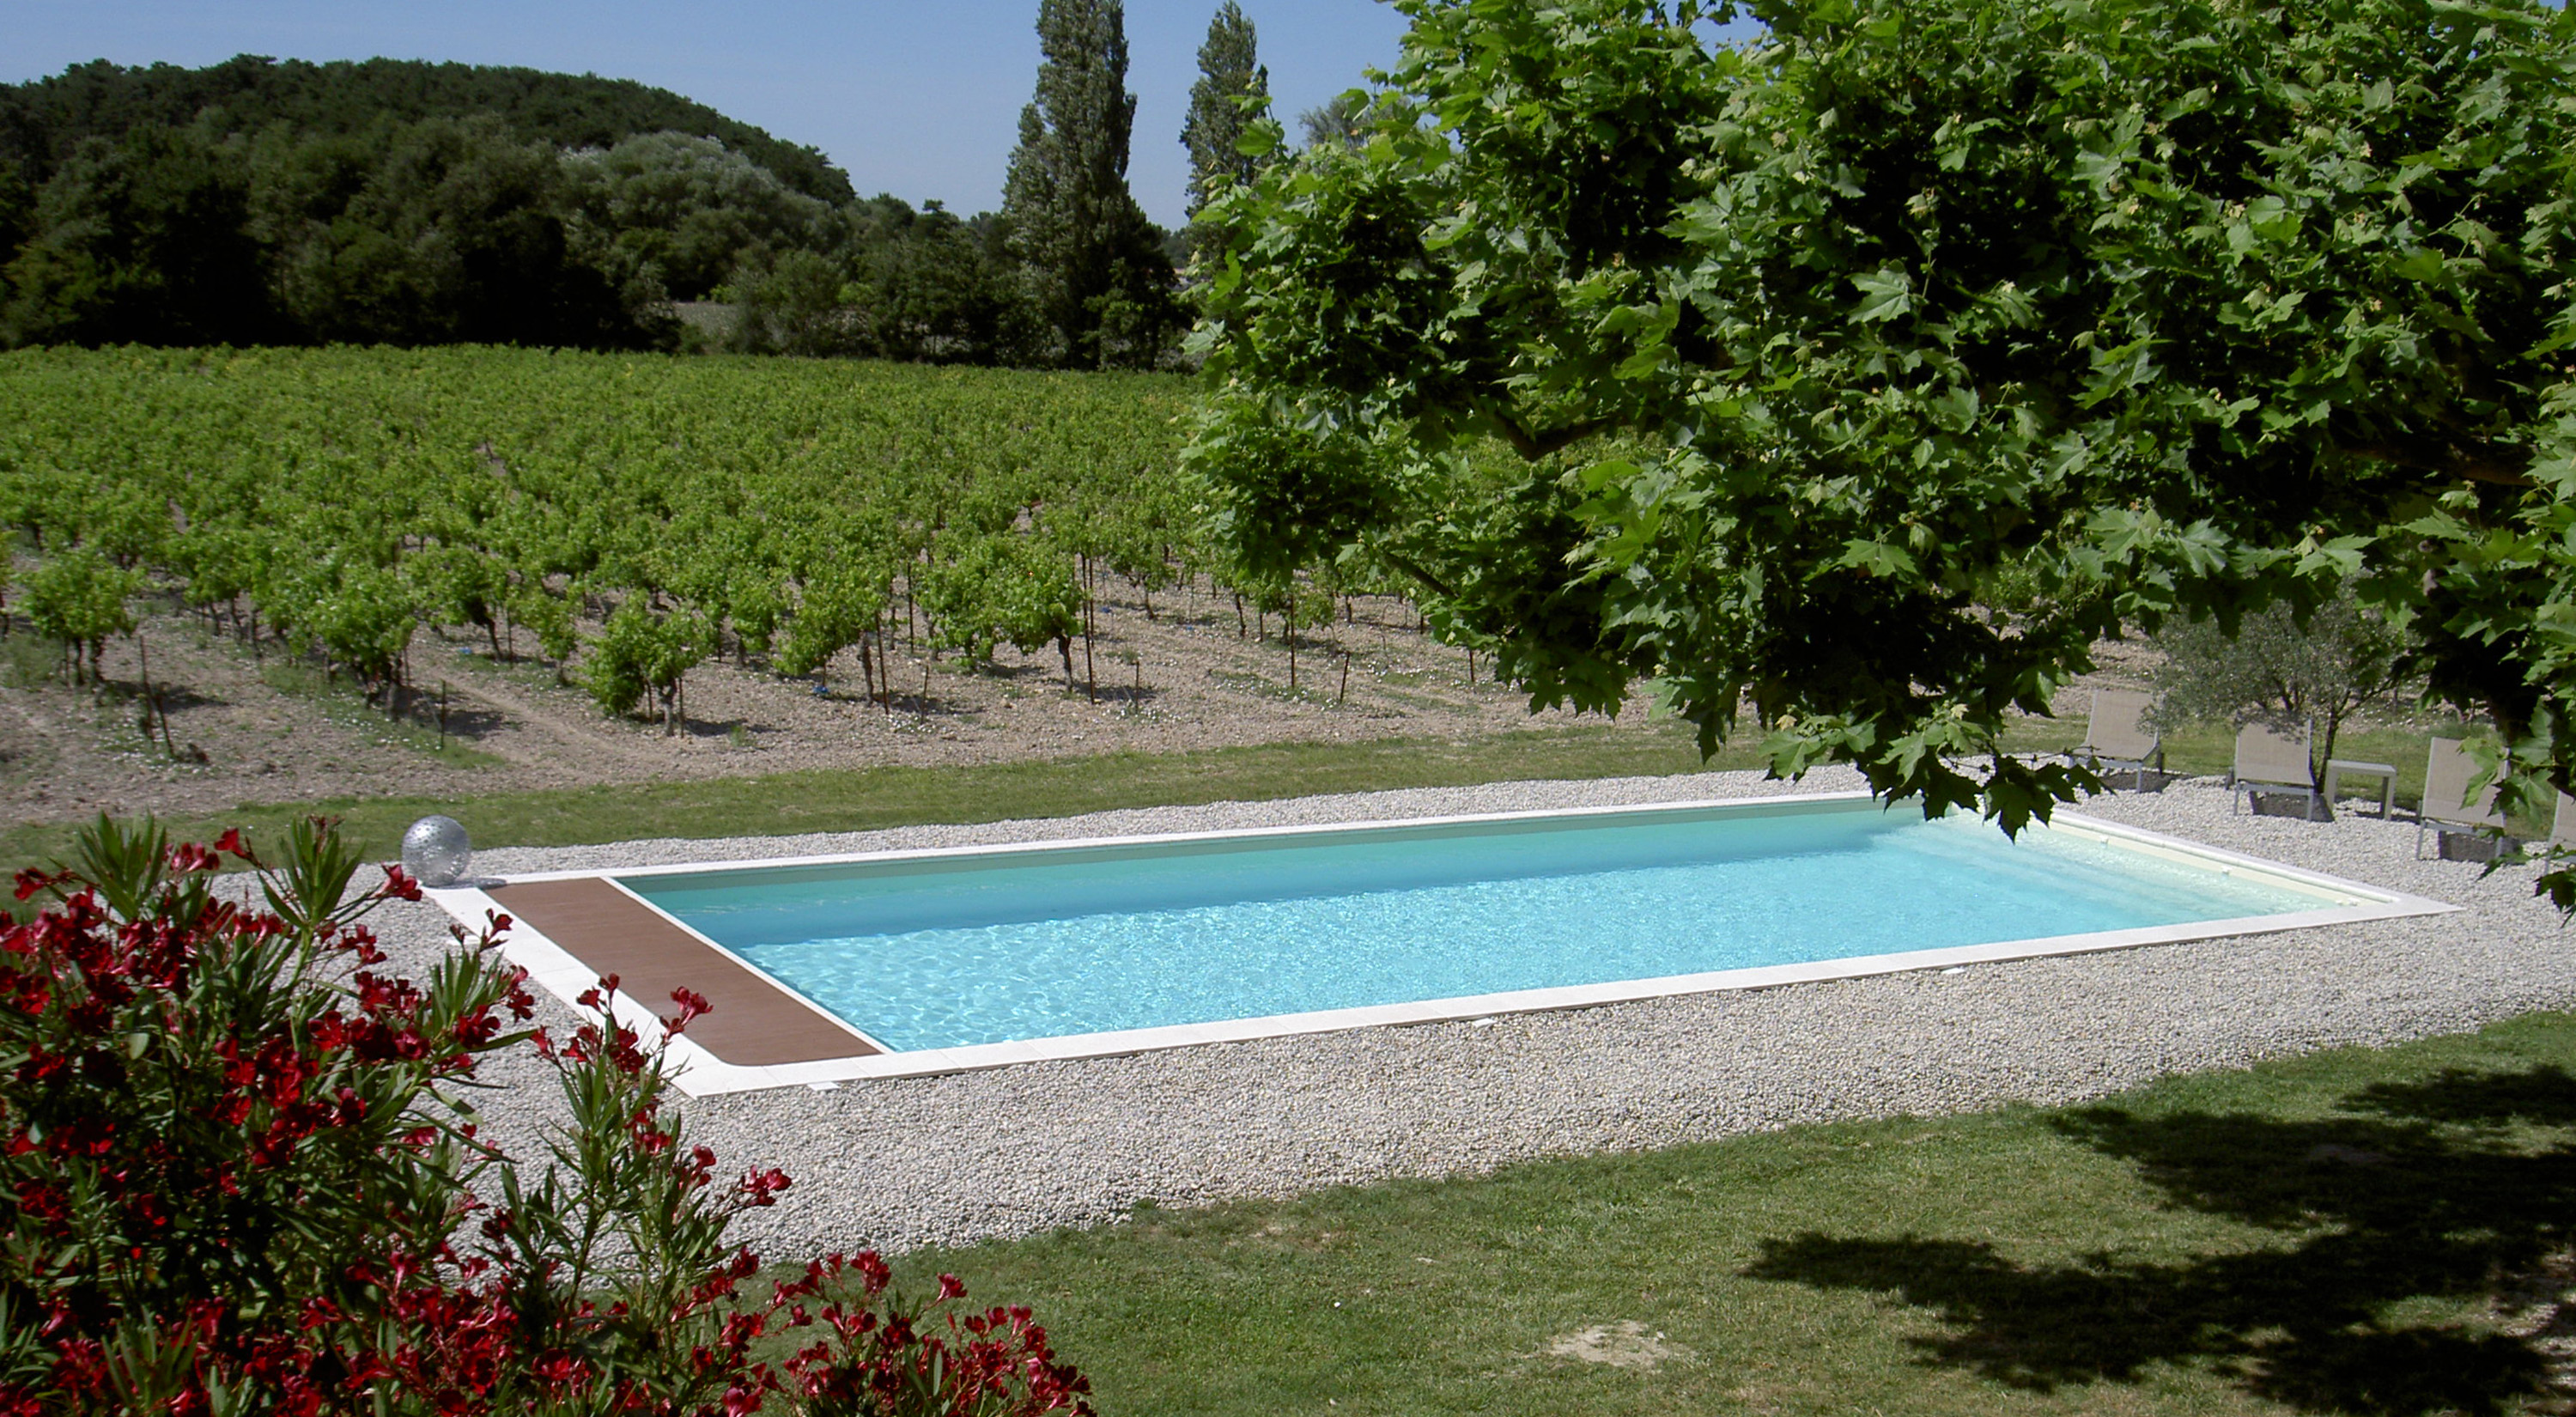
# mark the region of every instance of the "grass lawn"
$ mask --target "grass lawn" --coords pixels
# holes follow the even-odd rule
[[[1514,1165],[1488,1178],[1337,1189],[1290,1202],[1139,1211],[1114,1227],[907,1257],[897,1267],[907,1286],[949,1269],[967,1279],[971,1302],[1032,1303],[1065,1356],[1091,1373],[1106,1417],[1254,1414],[2171,1413],[2494,1413],[2527,1411],[2547,1361],[2529,1343],[2499,1332],[2492,1299],[2565,1249],[2576,1206],[2576,1016],[2540,1014],[2468,1036],[2185,1077],[2081,1107],[1809,1127],[1648,1154]],[[1662,1353],[1653,1367],[1621,1367],[1550,1352],[1588,1329],[1610,1349]]]
[[[662,837],[707,838],[864,830],[907,825],[1056,817],[1110,809],[1538,779],[1585,779],[1763,767],[1766,761],[1751,746],[1734,746],[1703,765],[1685,728],[1659,724],[1649,729],[1584,727],[1523,731],[1470,739],[1401,738],[1355,743],[1290,743],[1173,754],[1126,753],[963,767],[902,767],[486,794],[462,800],[428,797],[349,798],[244,806],[222,813],[164,818],[175,835],[206,840],[235,825],[261,841],[304,814],[329,814],[374,859],[394,856],[404,827],[433,811],[463,820],[477,847],[578,845]],[[2348,729],[2336,756],[2386,761],[2399,768],[2398,803],[2410,808],[2421,796],[2427,732],[2414,726]],[[81,822],[52,820],[0,828],[0,873],[46,863],[68,850]],[[2168,768],[2184,775],[2223,773],[2231,763],[2232,733],[2210,725],[2177,733],[2168,740]],[[2082,738],[2081,719],[2030,720],[2006,737],[2011,751],[2056,751]],[[2519,823],[2526,835],[2546,835],[2542,823]]]
[[[462,820],[477,847],[576,845],[662,837],[705,838],[862,830],[905,825],[1057,817],[1110,809],[1534,779],[1578,779],[1691,772],[1704,767],[1685,730],[1585,727],[1517,732],[1467,740],[1393,739],[1356,743],[1290,743],[1175,754],[1130,753],[966,767],[899,767],[482,795],[463,801],[421,797],[355,798],[245,807],[203,818],[165,818],[175,835],[210,840],[227,826],[242,826],[256,842],[306,813],[328,813],[374,859],[397,855],[402,830],[422,815],[440,811]],[[80,822],[23,823],[0,831],[0,866],[11,872],[67,852]],[[1748,750],[1733,750],[1705,767],[1747,769],[1763,762]]]

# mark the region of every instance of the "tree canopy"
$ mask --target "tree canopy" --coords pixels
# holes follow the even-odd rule
[[[1232,552],[1252,565],[1313,565],[1363,543],[1403,566],[1536,702],[1611,711],[1643,681],[1713,744],[1760,731],[1778,771],[1848,760],[1882,793],[2024,822],[2096,785],[2082,771],[1997,754],[2008,715],[2042,711],[2104,636],[2333,599],[2347,582],[2409,636],[2436,692],[2497,718],[2518,794],[2569,782],[2576,650],[2576,248],[2570,241],[2576,18],[2529,0],[2096,0],[1756,0],[1766,36],[1730,47],[1702,22],[1734,13],[1684,0],[1396,0],[1412,27],[1359,140],[1319,145],[1215,205],[1231,243],[1198,337],[1213,391],[1193,452]],[[1475,472],[1491,444],[1521,455],[1499,487]],[[2006,611],[1992,592],[2003,578],[2037,590]]]

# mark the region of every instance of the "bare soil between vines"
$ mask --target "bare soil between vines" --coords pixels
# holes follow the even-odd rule
[[[685,729],[604,716],[577,682],[562,684],[526,638],[497,658],[480,631],[422,630],[408,652],[411,687],[398,719],[364,700],[346,676],[326,680],[318,663],[246,645],[169,603],[144,618],[140,634],[107,645],[103,688],[65,683],[57,649],[16,618],[0,648],[0,812],[25,823],[109,814],[217,812],[237,805],[345,797],[416,796],[465,800],[487,793],[880,766],[939,766],[1277,743],[1429,736],[1461,738],[1603,720],[1528,709],[1526,695],[1490,683],[1486,665],[1423,634],[1403,603],[1362,597],[1326,625],[1298,629],[1295,684],[1276,620],[1238,628],[1232,598],[1198,593],[1155,595],[1152,617],[1134,591],[1103,594],[1092,644],[1073,643],[1074,688],[1055,649],[1024,657],[1005,647],[987,670],[896,640],[888,656],[895,681],[891,708],[866,699],[857,652],[844,652],[824,679],[785,677],[728,656],[693,669],[685,682]],[[147,675],[168,725],[145,728]],[[1622,731],[1650,731],[1640,702],[1619,715]]]

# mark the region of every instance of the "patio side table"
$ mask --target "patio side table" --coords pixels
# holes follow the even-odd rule
[[[2347,776],[2377,778],[2379,787],[2380,818],[2386,819],[2392,815],[2394,789],[2397,770],[2394,765],[2356,760],[2330,759],[2327,764],[2324,779],[2324,794],[2330,804],[2337,800],[2342,777]]]

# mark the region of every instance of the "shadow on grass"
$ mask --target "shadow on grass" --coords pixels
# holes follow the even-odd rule
[[[2252,1394],[2306,1411],[2369,1414],[2502,1413],[2515,1398],[2543,1390],[2550,1360],[2525,1340],[2448,1323],[2408,1321],[2401,1311],[2487,1301],[2565,1248],[2576,1203],[2576,1148],[2516,1145],[2508,1127],[2576,1125],[2576,1078],[2547,1066],[2519,1073],[2448,1072],[2422,1084],[2379,1084],[2343,1099],[2351,1118],[2292,1122],[2257,1115],[2194,1113],[2146,1117],[2108,1106],[2066,1114],[2056,1125],[2069,1138],[2129,1163],[2171,1203],[2278,1234],[2279,1244],[2160,1263],[2101,1252],[2065,1264],[2018,1264],[1984,1242],[1807,1235],[1767,1242],[1748,1276],[1831,1289],[1883,1291],[1937,1314],[1949,1332],[1912,1339],[1926,1363],[1958,1367],[2024,1390],[2138,1380],[2151,1364],[2181,1364],[2220,1373]]]

